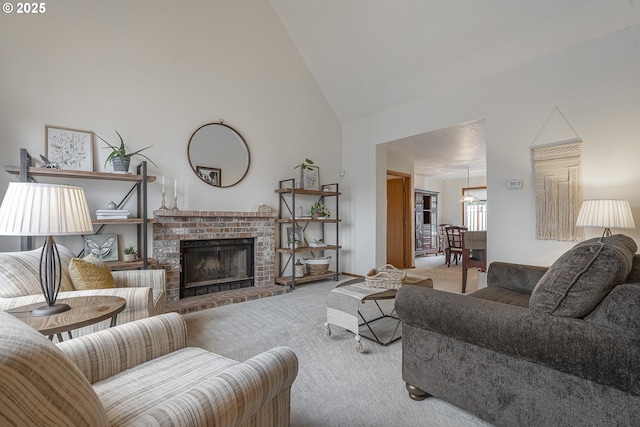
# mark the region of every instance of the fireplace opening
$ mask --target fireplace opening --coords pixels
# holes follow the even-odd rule
[[[232,290],[254,286],[254,239],[250,238],[234,239],[192,240],[181,241],[180,247],[182,263],[182,268],[180,278],[180,298],[202,295],[228,290]]]

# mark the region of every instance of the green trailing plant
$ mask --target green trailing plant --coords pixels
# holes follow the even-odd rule
[[[129,255],[133,255],[137,254],[137,250],[135,246],[133,245],[129,245],[131,246],[127,246],[123,251],[123,253]]]
[[[315,163],[311,160],[307,158],[302,162],[302,163],[294,167],[296,168],[293,169],[301,168],[301,170],[311,168],[309,167]]]
[[[311,207],[311,211],[312,215],[321,216],[321,217],[330,218],[331,214],[328,208],[323,204],[319,202],[315,202]]]
[[[105,143],[109,147],[102,147],[106,149],[109,148],[112,150],[105,162],[105,166],[115,158],[119,158],[124,161],[125,158],[130,158],[136,155],[140,156],[146,159],[157,167],[157,165],[149,158],[140,152],[152,147],[152,145],[136,151],[134,152],[127,152],[124,142],[122,137],[116,129],[117,134],[120,139],[120,146],[115,146],[111,144],[100,136],[96,134],[97,137]]]

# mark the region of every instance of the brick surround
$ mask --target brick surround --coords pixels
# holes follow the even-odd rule
[[[158,210],[153,212],[156,220],[153,229],[153,257],[158,261],[159,267],[166,269],[166,277],[167,299],[168,303],[180,301],[180,241],[235,238],[254,238],[255,262],[254,269],[255,287],[266,287],[275,283],[275,241],[276,229],[275,224],[276,214],[269,212],[237,212],[215,211],[186,211]]]

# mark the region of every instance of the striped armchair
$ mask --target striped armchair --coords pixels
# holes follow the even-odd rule
[[[61,288],[58,299],[69,298],[78,296],[107,295],[123,297],[126,301],[126,309],[118,315],[118,324],[121,324],[164,313],[166,306],[165,273],[164,269],[146,270],[116,271],[112,272],[117,288],[88,290],[75,290],[69,275],[68,266],[74,254],[63,245],[58,245],[62,266],[62,279]],[[4,311],[17,307],[44,301],[44,297],[41,291],[39,283],[39,269],[41,248],[28,251],[0,253],[0,310]],[[74,336],[82,335],[104,329],[109,327],[109,319],[99,323],[76,330]]]
[[[285,427],[290,423],[290,390],[298,371],[298,361],[293,351],[285,347],[274,348],[240,363],[198,348],[186,347],[187,335],[186,324],[178,313],[169,313],[132,322],[56,344],[8,313],[0,312],[0,385],[0,425],[95,426],[238,426]]]

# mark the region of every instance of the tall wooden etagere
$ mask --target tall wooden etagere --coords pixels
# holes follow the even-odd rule
[[[279,188],[275,190],[279,195],[279,216],[276,220],[279,229],[280,247],[276,249],[279,259],[279,272],[276,283],[295,289],[296,284],[307,283],[330,278],[339,281],[340,249],[340,236],[339,229],[341,221],[339,214],[339,201],[341,194],[337,183],[323,185],[320,190],[312,190],[296,188],[296,180],[292,178],[279,181]],[[297,255],[308,253],[314,256],[325,256],[325,251],[332,251],[332,260],[335,264],[335,271],[328,271],[323,274],[312,275],[306,274],[302,277],[295,277],[294,270]],[[309,226],[318,226],[320,235],[323,242],[320,246],[309,246],[306,237],[299,246],[287,244],[287,227],[300,227],[304,234]],[[316,201],[324,204],[333,211],[331,218],[321,219],[297,216],[296,205],[301,202],[309,205]],[[328,229],[332,226],[333,230]]]

